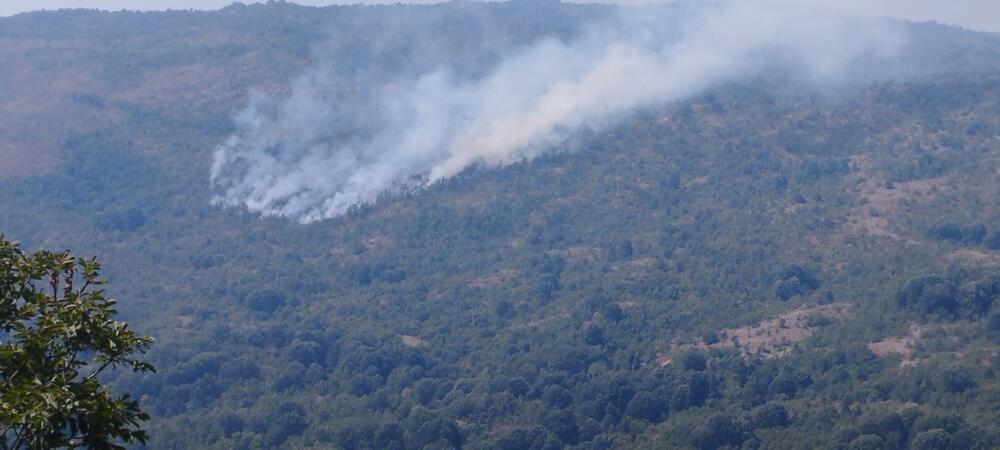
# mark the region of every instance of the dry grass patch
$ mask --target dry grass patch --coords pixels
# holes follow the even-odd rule
[[[596,247],[590,246],[575,246],[562,249],[548,250],[546,253],[552,255],[558,255],[566,261],[571,263],[576,262],[594,262],[600,260],[603,254],[602,250]]]
[[[850,158],[851,164],[858,171],[859,181],[856,194],[863,200],[863,204],[850,211],[846,219],[846,228],[851,231],[877,237],[896,239],[903,239],[897,231],[893,229],[890,219],[903,213],[910,202],[925,203],[935,198],[937,192],[945,188],[947,179],[943,178],[926,179],[895,183],[889,183],[879,178],[875,172],[873,164],[869,157],[856,155]]]
[[[612,265],[612,270],[618,271],[621,270],[631,270],[644,271],[656,267],[658,260],[654,258],[639,258],[623,261]]]
[[[471,287],[482,288],[493,288],[503,286],[516,278],[517,276],[516,272],[512,269],[503,269],[492,274],[473,279],[470,283]]]
[[[926,328],[912,322],[906,335],[887,337],[881,340],[868,343],[867,347],[871,352],[880,357],[887,357],[893,355],[899,355],[904,357],[904,361],[913,353],[915,346],[919,341],[926,330]]]
[[[416,348],[421,347],[425,345],[425,341],[418,337],[410,335],[401,335],[400,338],[404,346]]]
[[[974,266],[985,266],[1000,265],[1000,252],[988,250],[982,250],[963,249],[950,252],[946,257],[951,261],[957,263]]]
[[[736,348],[745,356],[755,355],[776,356],[783,356],[793,343],[801,341],[813,335],[819,327],[818,323],[823,317],[831,321],[843,319],[851,314],[854,305],[847,303],[838,303],[834,304],[803,306],[784,313],[777,317],[763,321],[757,324],[735,328],[719,330],[718,335],[722,338],[719,342],[709,345],[701,343],[680,346],[680,349]]]

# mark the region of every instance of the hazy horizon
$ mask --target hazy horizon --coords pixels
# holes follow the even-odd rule
[[[950,2],[931,0],[812,0],[817,4],[862,15],[883,16],[914,21],[936,21],[981,31],[1000,32],[1000,2],[988,0],[957,0]],[[146,10],[187,9],[210,10],[219,9],[235,2],[228,0],[21,0],[9,0],[0,4],[0,16],[9,16],[25,12],[71,8],[85,8],[107,10]],[[339,4],[391,4],[396,3],[425,4],[442,3],[439,0],[297,0],[292,3],[310,6],[325,6]],[[643,3],[649,1],[637,0],[579,0],[574,3]],[[263,3],[259,1],[247,0],[242,3]]]

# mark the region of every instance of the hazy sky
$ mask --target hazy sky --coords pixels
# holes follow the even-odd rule
[[[930,20],[960,25],[972,29],[1000,32],[1000,0],[799,0],[824,4],[831,7],[869,15],[882,15],[919,21]],[[94,8],[115,10],[124,9],[135,9],[150,10],[171,8],[176,9],[218,9],[232,2],[232,0],[0,0],[0,16],[41,9],[76,8]],[[295,3],[311,5],[349,4],[358,3],[435,3],[435,0],[296,0]],[[636,2],[633,0],[616,0],[623,3]],[[252,0],[244,0],[244,3],[252,3]]]

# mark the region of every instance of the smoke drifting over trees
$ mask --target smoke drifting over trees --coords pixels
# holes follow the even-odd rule
[[[620,7],[616,17],[593,24],[572,38],[549,36],[508,54],[484,73],[469,74],[444,66],[408,80],[386,74],[371,77],[371,86],[350,86],[364,95],[345,95],[342,63],[319,49],[315,65],[294,82],[285,98],[256,95],[235,119],[236,131],[216,149],[211,170],[215,204],[244,207],[263,214],[285,216],[306,222],[339,216],[355,205],[374,202],[381,192],[424,187],[473,167],[501,166],[557,150],[568,136],[580,129],[600,130],[635,110],[697,95],[718,84],[778,73],[806,86],[822,89],[890,75],[888,68],[898,69],[898,54],[906,45],[906,32],[895,22],[842,16],[819,8],[760,1],[670,6]],[[434,48],[420,50],[433,55]]]

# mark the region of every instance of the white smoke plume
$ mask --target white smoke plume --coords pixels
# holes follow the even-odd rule
[[[237,131],[215,151],[210,180],[218,191],[214,203],[242,207],[268,215],[281,215],[307,222],[339,216],[355,205],[374,202],[382,192],[430,185],[474,166],[502,166],[554,150],[573,130],[605,128],[634,110],[694,96],[717,84],[762,75],[777,65],[811,85],[822,86],[853,79],[859,71],[871,72],[870,61],[890,58],[903,44],[905,36],[899,26],[887,21],[847,17],[814,7],[767,1],[734,1],[694,6],[620,8],[622,17],[594,28],[567,43],[550,37],[505,57],[487,76],[459,80],[444,68],[411,81],[378,88],[363,109],[339,107],[329,66],[351,62],[322,60],[294,83],[287,98],[255,97],[236,119]]]

